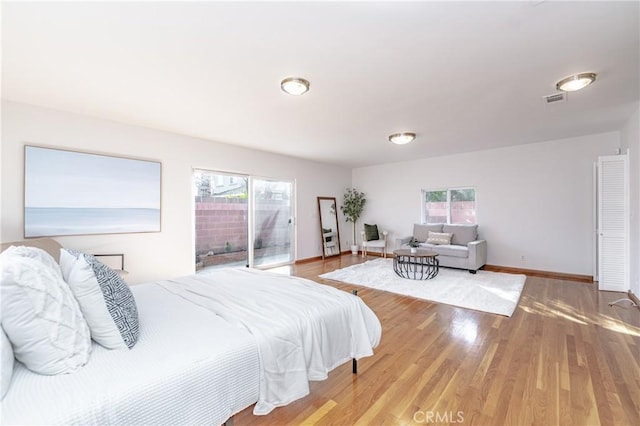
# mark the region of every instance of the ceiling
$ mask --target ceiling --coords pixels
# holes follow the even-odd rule
[[[2,98],[11,100],[314,160],[355,167],[472,151],[618,130],[636,109],[640,90],[640,2],[580,2],[521,1],[517,2],[279,2],[266,2],[6,3],[2,4]],[[598,73],[597,82],[582,91],[569,94],[568,102],[546,105],[542,96],[555,93],[555,81],[584,70]],[[302,76],[311,82],[311,91],[297,98],[283,93],[278,83],[287,76]],[[395,146],[386,141],[389,134],[401,131],[415,131],[419,136],[411,145]]]

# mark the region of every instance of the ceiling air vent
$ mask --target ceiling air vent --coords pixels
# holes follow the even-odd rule
[[[549,104],[562,102],[566,102],[567,98],[567,94],[565,93],[555,93],[555,94],[544,96],[543,98],[546,104]]]

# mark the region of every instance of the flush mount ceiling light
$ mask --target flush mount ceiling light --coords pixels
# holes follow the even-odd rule
[[[397,133],[393,134],[388,137],[389,141],[395,144],[402,145],[407,144],[411,142],[416,138],[416,134],[411,132],[400,132],[402,133]]]
[[[289,77],[282,80],[281,85],[281,89],[285,92],[291,95],[297,96],[306,93],[309,89],[310,85],[309,81],[302,78],[296,77]]]
[[[596,77],[595,73],[587,72],[589,73],[582,73],[570,76],[563,79],[557,82],[556,87],[559,90],[570,92],[579,90],[587,86],[595,81]]]

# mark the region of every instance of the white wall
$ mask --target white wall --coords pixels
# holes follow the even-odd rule
[[[378,223],[381,228],[390,231],[390,240],[411,234],[413,224],[421,221],[421,189],[432,189],[458,187],[476,187],[477,217],[480,236],[488,242],[488,264],[567,273],[591,275],[594,249],[593,228],[593,195],[592,172],[593,164],[599,155],[611,155],[620,145],[619,131],[575,138],[398,163],[353,169],[353,186],[366,194],[368,199],[363,216],[359,223]],[[419,139],[415,143],[429,143]]]
[[[629,150],[630,194],[630,285],[631,289],[636,296],[640,296],[640,109],[636,109],[636,111],[624,126],[621,132],[621,145],[624,151]]]
[[[193,167],[295,180],[297,191],[297,260],[321,255],[321,241],[316,196],[333,196],[340,200],[345,187],[351,184],[351,171],[346,168],[282,156],[189,137],[16,103],[2,101],[1,214],[0,240],[4,242],[23,239],[23,145],[28,144],[40,145],[162,161],[162,233],[62,237],[57,238],[63,245],[94,253],[125,253],[128,282],[135,283],[187,274],[194,272],[193,221],[193,207],[191,173]],[[350,229],[341,216],[341,235],[349,235]],[[343,242],[343,251],[349,247]]]
[[[2,101],[2,113],[0,241],[22,239],[23,215],[23,149],[24,143],[159,160],[163,165],[162,233],[65,237],[57,238],[65,245],[94,253],[125,252],[130,282],[134,283],[191,273],[193,269],[193,226],[190,171],[194,167],[296,180],[298,201],[297,259],[319,256],[321,252],[316,196],[335,196],[340,204],[344,188],[351,185],[367,194],[368,199],[364,214],[358,224],[374,223],[391,232],[390,239],[410,234],[413,223],[420,221],[421,189],[468,186],[476,187],[481,237],[488,239],[488,264],[590,275],[592,271],[593,241],[592,228],[592,164],[599,155],[611,155],[618,146],[629,147],[632,182],[632,290],[638,295],[639,251],[640,173],[638,111],[627,123],[620,134],[616,132],[464,154],[354,169],[352,172],[345,168],[297,159],[174,134],[15,103]],[[342,250],[347,250],[352,229],[339,212]]]

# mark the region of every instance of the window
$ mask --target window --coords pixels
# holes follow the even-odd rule
[[[455,189],[424,190],[422,191],[424,203],[423,218],[423,223],[476,224],[476,211],[475,188],[460,188]]]

